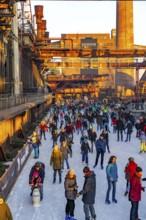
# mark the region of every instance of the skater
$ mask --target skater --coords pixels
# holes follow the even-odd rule
[[[136,171],[131,180],[130,183],[129,200],[130,201],[131,201],[130,219],[131,220],[140,220],[138,216],[139,201],[141,200],[141,191],[144,191],[145,189],[145,187],[142,187],[141,182],[142,172],[142,168],[137,166]]]
[[[87,140],[84,140],[86,141],[82,143],[81,148],[82,158],[82,162],[84,162],[85,161],[88,166],[88,152],[90,152],[90,149],[89,144]]]
[[[35,163],[35,164],[31,169],[29,176],[29,184],[31,187],[33,177],[34,172],[38,173],[38,175],[41,181],[40,183],[40,187],[38,188],[40,188],[40,192],[41,200],[43,199],[43,184],[45,176],[45,167],[44,163],[38,161],[38,162]],[[32,196],[32,192],[31,190],[30,196]]]
[[[45,121],[42,121],[39,126],[40,128],[40,139],[42,139],[42,134],[44,136],[44,140],[46,140],[46,133],[45,135],[46,131],[46,129],[47,131],[49,127],[47,125]]]
[[[136,171],[136,169],[138,165],[134,162],[134,158],[132,157],[131,156],[128,160],[128,164],[126,165],[125,169],[124,173],[125,171],[125,178],[127,182],[126,183],[126,187],[125,196],[127,196],[129,192],[130,188],[130,183],[131,179]]]
[[[64,162],[66,162],[67,168],[68,170],[69,168],[68,155],[69,153],[71,157],[71,151],[69,149],[66,141],[65,141],[63,142],[62,143],[62,144],[60,148],[60,150],[62,154],[62,169],[64,169]]]
[[[31,186],[31,196],[33,194],[33,190],[36,188],[38,188],[40,192],[40,196],[41,195],[41,191],[42,181],[39,175],[39,172],[38,171],[34,171],[32,175],[32,178],[29,185]],[[41,200],[44,198],[41,196],[40,200]]]
[[[129,120],[125,128],[126,130],[127,128],[127,136],[125,142],[132,140],[131,139],[131,134],[133,131],[133,127],[130,121]]]
[[[3,195],[0,191],[0,219],[3,220],[13,220],[12,214],[10,209],[7,203],[4,201]]]
[[[32,158],[36,159],[39,158],[39,147],[42,146],[40,139],[36,132],[33,132],[33,135],[31,139],[32,144],[34,151],[34,157]]]
[[[60,184],[62,180],[61,177],[62,159],[62,154],[60,150],[57,145],[55,145],[52,152],[50,160],[50,166],[52,166],[54,171],[53,178],[53,185],[56,181],[56,175],[58,171],[59,177],[59,182]]]
[[[76,180],[76,176],[74,170],[72,169],[70,169],[67,174],[65,178],[64,186],[65,190],[65,196],[67,200],[66,208],[65,209],[66,215],[65,220],[75,220],[74,217],[75,201],[77,193],[77,188],[78,188]]]
[[[80,197],[78,196],[83,195],[82,200],[84,204],[84,210],[85,216],[85,220],[90,220],[90,214],[93,220],[96,220],[96,216],[94,207],[96,191],[96,179],[94,171],[91,171],[87,165],[85,168],[84,166],[83,172],[85,176],[85,180],[84,183],[83,188],[78,194],[77,192],[77,197]]]
[[[98,140],[97,138],[96,145],[96,157],[95,164],[93,168],[95,168],[97,166],[99,157],[101,153],[101,169],[104,169],[103,164],[104,158],[104,154],[106,150],[106,140],[105,140],[103,135],[101,134],[99,138]]]
[[[144,131],[141,131],[141,133],[139,139],[141,143],[140,144],[140,149],[139,153],[146,152],[146,136]]]
[[[93,128],[92,129],[89,135],[89,139],[91,142],[91,153],[93,153],[93,145],[96,145],[96,141],[97,135]]]
[[[117,201],[115,197],[116,193],[116,184],[118,180],[118,171],[116,161],[116,156],[111,156],[109,160],[108,164],[106,168],[106,172],[108,184],[108,188],[106,196],[106,201],[105,199],[106,204],[110,204],[111,203],[109,199],[109,195],[111,190],[111,187],[113,187],[112,194],[112,201],[113,203],[117,203]]]
[[[104,138],[106,141],[106,145],[108,152],[109,153],[110,153],[109,144],[109,136],[107,130],[104,128],[101,134],[102,134]]]
[[[120,136],[121,136],[121,141],[123,141],[123,136],[124,124],[122,119],[120,117],[117,122],[117,141],[119,141],[120,140]]]

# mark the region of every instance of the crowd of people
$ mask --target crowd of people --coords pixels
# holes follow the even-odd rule
[[[138,121],[131,111],[126,111],[128,109],[112,107],[106,103],[103,104],[92,100],[91,102],[75,102],[71,101],[62,105],[55,105],[51,106],[49,114],[39,126],[39,134],[40,138],[38,142],[38,150],[41,145],[42,135],[46,141],[46,132],[50,133],[52,141],[52,152],[50,158],[50,164],[53,169],[53,185],[56,182],[57,172],[59,177],[59,183],[62,184],[62,173],[64,169],[64,161],[68,170],[64,183],[65,195],[67,202],[65,210],[65,219],[74,220],[75,199],[81,195],[83,195],[84,211],[86,220],[96,219],[96,215],[94,207],[96,188],[96,180],[94,171],[89,168],[89,161],[88,154],[92,153],[96,154],[95,161],[93,168],[94,168],[98,165],[99,157],[101,157],[100,162],[101,169],[104,170],[104,155],[106,152],[111,153],[109,144],[110,132],[114,132],[117,137],[117,142],[121,141],[130,142],[132,133],[136,128],[136,132],[135,136],[140,139],[140,149],[139,153],[146,152],[146,118],[141,116]],[[141,190],[145,191],[141,184],[142,168],[137,165],[134,161],[134,158],[131,157],[125,168],[126,188],[125,196],[128,195],[131,202],[130,220],[139,220],[138,215],[138,203],[141,197]],[[74,136],[75,132],[80,138],[80,148],[79,152],[82,156],[82,162],[87,163],[83,170],[85,177],[85,182],[82,191],[78,192],[77,179],[73,168],[70,168],[69,157],[73,157],[72,145],[74,144]],[[111,203],[110,196],[110,192],[112,187],[112,202],[117,204],[116,193],[116,186],[118,179],[118,167],[116,161],[116,156],[112,155],[109,159],[108,165],[106,167],[107,182],[108,184],[107,191],[105,199],[105,203],[109,205]],[[38,158],[35,152],[35,145],[34,148],[34,158]],[[112,125],[113,130],[109,131]],[[97,130],[94,129],[95,126]],[[98,138],[97,132],[99,136]],[[32,171],[30,175],[31,177]],[[42,189],[41,193],[42,196]]]
[[[112,203],[118,203],[116,196],[116,187],[118,180],[118,166],[116,161],[116,157],[110,148],[110,133],[113,133],[117,138],[117,142],[131,142],[131,134],[136,131],[135,138],[139,138],[139,154],[146,151],[146,117],[141,116],[137,119],[131,111],[124,108],[118,108],[109,104],[111,103],[104,103],[94,100],[86,101],[68,100],[67,102],[51,105],[48,114],[41,122],[29,141],[32,145],[34,150],[34,159],[37,159],[30,171],[29,178],[29,184],[31,188],[31,197],[33,189],[37,186],[40,190],[41,200],[43,200],[43,185],[45,177],[45,164],[39,161],[39,156],[42,145],[42,139],[47,142],[47,136],[51,136],[52,143],[50,143],[52,150],[50,157],[50,165],[53,171],[52,174],[53,178],[51,183],[55,184],[57,180],[60,184],[64,183],[65,197],[67,201],[65,209],[65,220],[75,220],[74,214],[75,206],[75,200],[82,195],[83,207],[85,216],[85,220],[96,220],[96,212],[94,207],[96,192],[96,177],[95,170],[100,158],[100,164],[101,170],[105,170],[107,178],[107,191],[105,197],[105,202],[108,206]],[[141,199],[141,191],[144,191],[144,187],[142,187],[141,180],[146,180],[146,178],[142,178],[142,168],[137,165],[132,156],[128,160],[128,162],[123,169],[125,173],[126,185],[125,197],[127,195],[131,203],[130,220],[140,220],[138,216],[138,206]],[[74,151],[72,146],[75,144],[75,134],[79,137],[80,144],[79,153],[81,156],[81,162],[86,164],[83,170],[83,173],[85,179],[83,187],[81,191],[78,191],[78,181],[73,167],[70,167],[70,158],[74,158]],[[89,167],[89,153],[96,155],[93,167]],[[109,160],[105,168],[104,159],[105,153],[109,154]],[[62,173],[67,168],[67,173],[64,180],[62,178]],[[110,194],[112,188],[112,195],[110,200]]]

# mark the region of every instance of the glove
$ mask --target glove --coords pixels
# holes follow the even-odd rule
[[[144,193],[145,191],[145,187],[144,186],[142,190],[143,190]]]
[[[76,196],[77,196],[77,199],[80,195],[78,192]]]
[[[142,181],[146,181],[146,178],[142,178]]]

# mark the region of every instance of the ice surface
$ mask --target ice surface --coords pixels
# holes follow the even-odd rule
[[[139,155],[139,149],[140,143],[135,134],[136,134],[135,129],[132,134],[132,138],[131,142],[117,142],[117,135],[112,133],[112,127],[109,135],[109,144],[111,153],[106,152],[104,162],[104,170],[101,171],[100,164],[94,169],[96,176],[97,181],[95,209],[96,209],[97,220],[128,220],[130,212],[131,204],[128,200],[128,198],[124,196],[126,185],[125,177],[124,173],[124,169],[129,157],[134,157],[137,164],[143,168],[143,177],[146,177],[146,153]],[[46,176],[44,182],[44,198],[42,202],[40,207],[33,207],[31,201],[30,192],[30,188],[28,182],[28,178],[30,170],[36,161],[33,158],[33,151],[30,156],[17,181],[13,188],[7,201],[9,205],[13,215],[14,220],[63,220],[65,215],[65,211],[66,199],[64,195],[64,179],[67,172],[66,163],[65,168],[62,174],[62,182],[63,183],[59,184],[59,180],[57,175],[57,180],[55,184],[53,184],[53,171],[50,165],[50,157],[52,150],[52,142],[50,132],[46,132],[47,140],[42,139],[43,146],[40,150],[40,156],[39,160],[46,164]],[[117,158],[118,171],[119,179],[117,183],[117,187],[116,198],[118,201],[117,205],[113,203],[109,205],[105,204],[105,199],[107,188],[107,183],[105,170],[108,160],[111,155],[115,155]],[[82,171],[85,165],[85,164],[81,162],[80,145],[80,141],[79,143],[80,136],[75,133],[74,138],[74,143],[72,147],[73,151],[73,157],[69,159],[70,167],[75,169],[75,172],[77,176],[77,181],[80,191],[83,185],[84,179]],[[75,210],[75,218],[78,220],[85,220],[83,209],[82,197],[78,197],[75,202],[76,205]],[[139,205],[139,216],[142,220],[146,219],[146,196],[145,192],[142,192],[142,200]],[[96,153],[94,148],[93,154],[89,153],[89,165],[92,170],[95,161]],[[146,186],[146,182],[143,182],[143,186]],[[126,138],[126,134],[124,134],[124,141]],[[96,131],[96,124],[93,125]],[[98,130],[97,135],[99,136],[100,132]]]

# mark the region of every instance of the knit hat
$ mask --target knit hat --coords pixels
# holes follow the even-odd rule
[[[134,161],[134,159],[135,158],[131,157],[127,160],[129,160],[129,162]]]
[[[141,167],[137,167],[136,170],[136,172],[141,172],[142,170],[142,168]]]
[[[88,166],[85,166],[83,170],[83,173],[87,174],[86,173],[90,172],[90,170]]]
[[[69,172],[70,175],[74,175],[75,174],[74,169],[70,169]]]
[[[36,171],[33,172],[33,177],[37,178],[39,175],[40,174]]]

